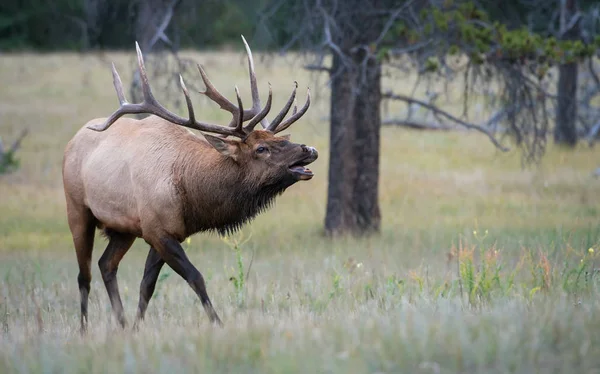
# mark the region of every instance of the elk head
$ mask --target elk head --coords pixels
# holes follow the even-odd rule
[[[237,163],[245,165],[245,169],[250,180],[256,181],[258,185],[266,185],[281,184],[286,187],[300,180],[310,180],[313,176],[312,170],[304,167],[317,159],[318,155],[316,150],[303,144],[297,144],[289,141],[289,136],[276,136],[268,131],[255,130],[242,140],[220,138],[206,134],[205,137],[212,146],[223,155],[230,158]]]

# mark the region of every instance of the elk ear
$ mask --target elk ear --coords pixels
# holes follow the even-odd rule
[[[235,160],[237,160],[238,152],[239,148],[237,142],[230,140],[213,136],[208,134],[203,134],[206,140],[219,152],[223,155],[233,158]]]
[[[279,136],[284,139],[289,141],[291,137],[291,134],[287,134]]]

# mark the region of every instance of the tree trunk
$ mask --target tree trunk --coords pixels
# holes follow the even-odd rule
[[[340,56],[334,55],[332,67],[333,74],[332,78],[330,116],[331,120],[329,177],[327,211],[325,221],[325,231],[331,235],[349,233],[361,235],[379,231],[381,218],[378,200],[379,156],[380,141],[381,63],[373,58],[368,61],[364,77],[359,67],[364,57],[360,52],[352,55],[353,62],[352,66],[343,66]]]
[[[558,100],[554,137],[555,143],[566,145],[573,147],[577,144],[577,134],[576,129],[577,107],[576,103],[577,93],[577,87],[578,67],[576,63],[563,64],[559,67]]]
[[[167,1],[163,0],[143,0],[138,3],[137,12],[135,22],[135,36],[142,52],[148,53],[152,47],[150,43],[152,39],[155,35],[165,13],[167,5],[166,6]]]
[[[578,68],[577,62],[561,64],[559,68],[558,95],[558,101],[554,134],[555,143],[574,147],[577,143],[576,119],[577,117],[577,90]],[[572,21],[577,11],[577,0],[560,0],[561,12],[561,38],[567,40],[572,40],[579,39],[580,35],[580,29],[578,20],[573,25]]]
[[[352,93],[352,82],[356,80],[355,73],[343,67],[340,57],[334,53],[331,70],[334,72],[343,71],[332,76],[330,106],[330,145],[327,208],[325,222],[325,229],[328,234],[333,234],[346,231],[354,231],[353,218],[354,214],[353,193],[353,182],[357,168],[354,152],[353,110],[356,97]]]
[[[354,152],[356,156],[357,170],[354,185],[354,202],[356,206],[356,211],[355,215],[359,233],[369,233],[379,231],[381,218],[378,200],[379,163],[381,119],[380,115],[381,95],[381,63],[374,59],[370,59],[367,66],[365,82],[362,89],[358,95],[354,110],[354,127],[355,131]],[[361,61],[364,56],[359,56]]]

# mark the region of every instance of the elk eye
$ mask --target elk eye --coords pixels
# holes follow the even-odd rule
[[[263,153],[267,151],[267,148],[263,146],[261,146],[256,149],[256,153]]]

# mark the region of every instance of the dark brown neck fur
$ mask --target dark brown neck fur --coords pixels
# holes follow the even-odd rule
[[[262,212],[272,206],[276,197],[285,191],[290,184],[283,181],[273,185],[262,186],[247,178],[242,166],[225,156],[207,157],[205,149],[194,157],[188,153],[181,159],[174,171],[174,182],[181,197],[184,220],[187,236],[203,231],[216,231],[221,235],[233,233]]]

